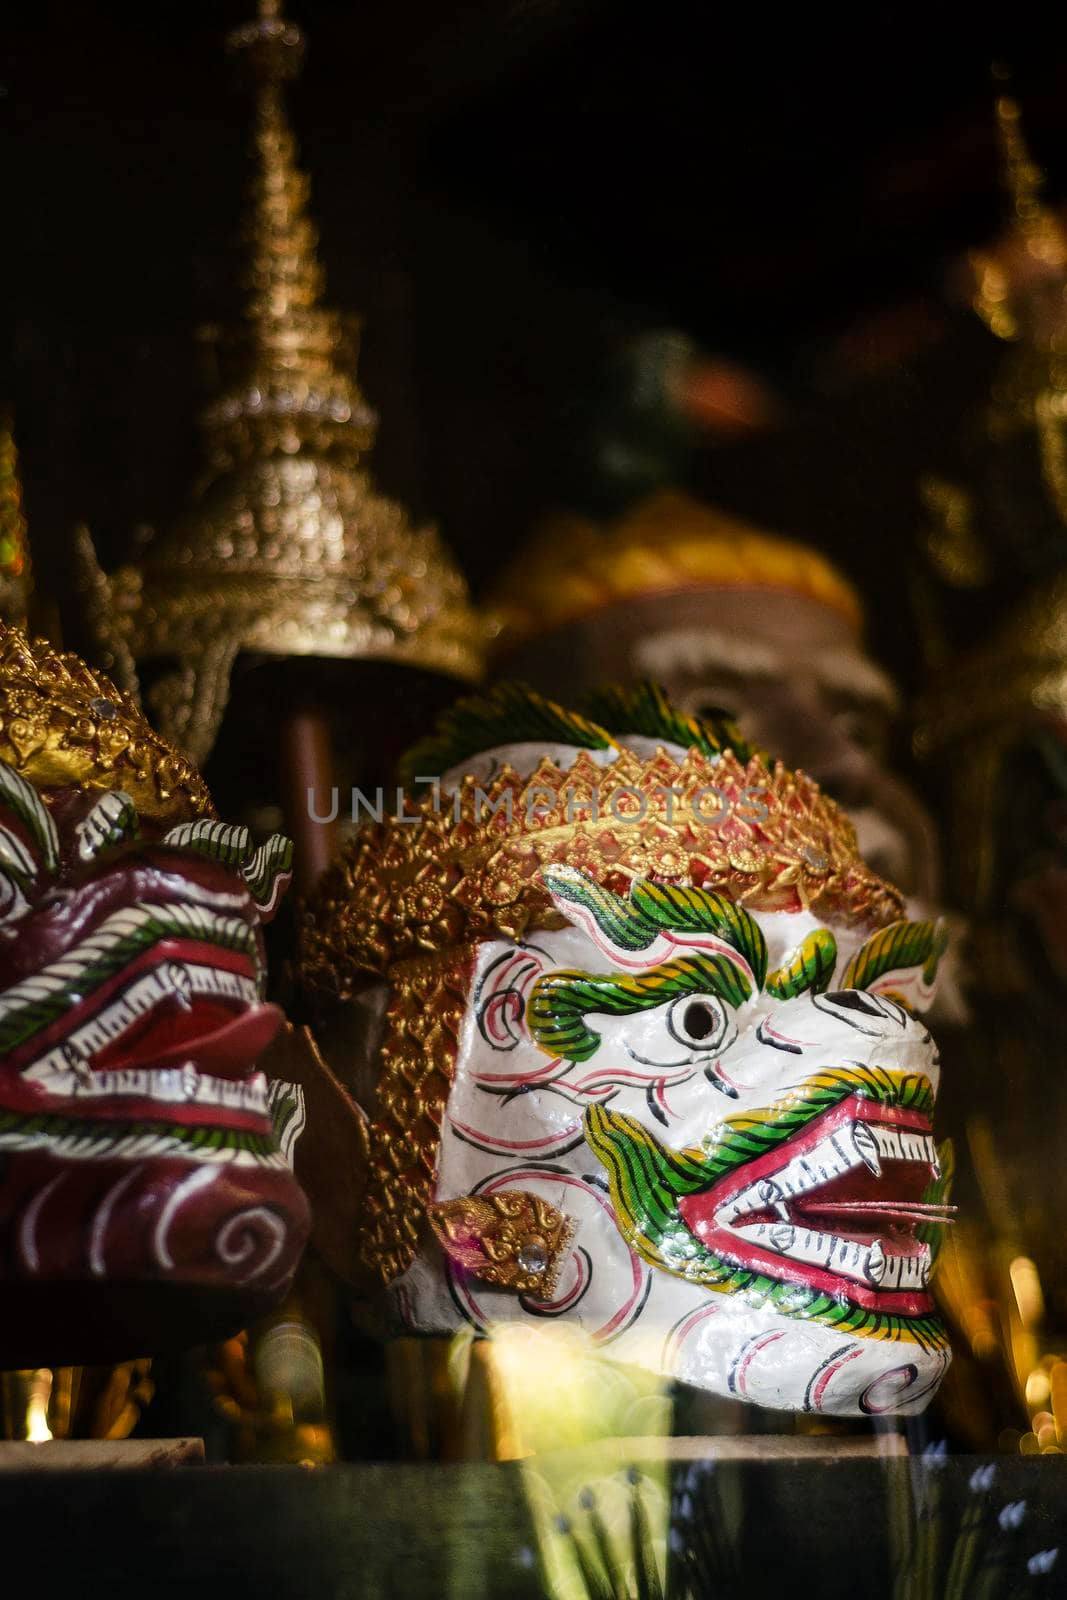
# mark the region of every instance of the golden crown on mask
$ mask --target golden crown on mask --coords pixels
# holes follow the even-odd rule
[[[121,789],[130,796],[140,814],[166,826],[196,815],[214,815],[209,791],[195,768],[151,728],[135,700],[74,654],[57,652],[46,639],[29,639],[19,630],[0,625],[0,758],[39,789],[75,787],[91,790]]]
[[[863,609],[857,592],[824,556],[806,545],[766,533],[721,510],[703,504],[673,487],[655,492],[608,525],[574,514],[561,514],[549,519],[496,583],[489,600],[498,633],[493,651],[500,657],[516,645],[614,604],[693,589],[767,589],[807,597],[840,614],[857,634],[862,631]]]
[[[702,886],[759,910],[809,910],[874,929],[902,916],[902,896],[863,864],[851,822],[813,779],[749,750],[732,724],[703,722],[676,710],[654,686],[604,693],[604,714],[642,707],[642,727],[661,727],[659,748],[647,758],[625,747],[607,726],[558,706],[520,685],[503,683],[486,695],[462,700],[446,715],[443,734],[424,742],[405,763],[408,772],[442,773],[482,740],[484,749],[533,739],[523,714],[531,711],[544,744],[574,746],[571,761],[546,753],[527,778],[506,764],[482,783],[469,772],[449,795],[434,791],[405,804],[404,821],[389,817],[361,828],[322,879],[308,908],[302,933],[301,966],[310,985],[342,994],[398,962],[495,936],[516,938],[563,923],[541,878],[541,868],[555,863],[581,867],[605,887],[623,891],[635,877]],[[711,790],[733,802],[723,817],[711,815]],[[742,802],[746,794],[767,812],[757,821]],[[663,745],[688,747],[680,758]],[[600,765],[594,751],[614,758]]]

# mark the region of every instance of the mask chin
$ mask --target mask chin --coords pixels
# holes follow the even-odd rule
[[[665,1348],[673,1363],[673,1375],[679,1380],[722,1397],[778,1410],[844,1417],[870,1417],[922,1413],[942,1379],[951,1359],[947,1349],[932,1350],[919,1345],[850,1337],[771,1312],[708,1308],[682,1321]]]

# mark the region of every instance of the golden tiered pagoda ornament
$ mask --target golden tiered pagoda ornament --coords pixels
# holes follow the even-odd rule
[[[301,67],[304,37],[273,0],[261,0],[258,18],[233,32],[228,44],[246,60],[255,86],[255,171],[250,194],[248,300],[239,334],[222,351],[225,381],[203,416],[208,478],[189,515],[149,545],[141,561],[102,578],[87,537],[81,546],[98,637],[118,672],[124,659],[145,681],[145,700],[159,729],[201,765],[211,753],[229,697],[231,673],[238,656],[386,660],[472,681],[481,674],[481,632],[464,580],[432,527],[415,529],[403,508],[378,491],[366,466],[377,422],[355,378],[356,325],[322,304],[323,273],[315,254],[316,232],[307,212],[308,180],[298,167],[282,89]]]

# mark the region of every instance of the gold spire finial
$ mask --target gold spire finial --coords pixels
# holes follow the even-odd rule
[[[0,620],[10,626],[26,628],[32,578],[26,520],[24,515],[17,452],[10,416],[0,412]]]
[[[322,450],[340,451],[353,460],[373,446],[376,418],[364,400],[355,377],[358,322],[323,308],[324,275],[316,254],[317,232],[308,214],[309,181],[298,165],[296,145],[286,114],[283,85],[299,73],[304,53],[304,36],[294,24],[283,19],[276,0],[261,0],[259,18],[230,33],[228,47],[242,55],[252,74],[255,101],[254,158],[246,222],[248,257],[245,285],[247,296],[242,328],[231,344],[227,388],[203,415],[209,453],[220,468],[243,454],[277,450],[294,455],[306,442],[309,427]]]
[[[250,70],[255,94],[254,163],[246,228],[249,249],[246,304],[239,330],[219,348],[223,387],[202,416],[210,475],[190,515],[151,544],[140,565],[124,567],[108,581],[108,599],[142,678],[155,680],[146,696],[159,728],[202,765],[211,751],[228,698],[231,668],[238,654],[395,660],[472,681],[481,675],[485,629],[470,607],[466,584],[432,528],[413,529],[403,508],[377,492],[363,459],[373,444],[376,420],[357,384],[355,323],[322,306],[323,277],[308,209],[309,182],[300,169],[284,102],[284,87],[303,61],[303,35],[273,0],[259,0],[258,16],[229,35]]]
[[[1030,320],[1026,300],[1037,299],[1038,284],[1031,282],[1036,269],[1039,278],[1060,273],[1067,263],[1067,239],[1057,216],[1043,203],[1044,172],[1034,161],[1023,133],[1020,105],[1012,95],[999,94],[994,105],[1003,183],[1012,206],[1013,235],[1023,243],[1031,264],[1013,272],[1005,263],[1004,252],[973,252],[972,261],[976,276],[975,309],[995,335],[1008,341],[1017,338]]]

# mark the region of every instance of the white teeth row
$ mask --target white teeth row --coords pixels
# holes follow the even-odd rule
[[[46,1149],[50,1154],[73,1160],[137,1159],[177,1156],[202,1165],[268,1168],[286,1170],[288,1164],[278,1150],[264,1156],[247,1150],[193,1148],[170,1134],[144,1133],[113,1138],[103,1134],[98,1123],[93,1134],[74,1134],[58,1137],[44,1132],[24,1133],[16,1130],[0,1133],[0,1149]]]
[[[877,1157],[869,1148],[869,1132],[865,1124],[855,1123],[838,1129],[803,1155],[794,1158],[780,1170],[759,1180],[733,1199],[720,1214],[720,1220],[729,1225],[749,1214],[769,1208],[777,1210],[780,1217],[788,1221],[787,1200],[798,1197],[843,1175],[862,1163],[879,1172]]]
[[[869,1245],[793,1223],[787,1202],[822,1186],[862,1164],[880,1178],[883,1160],[922,1161],[938,1171],[935,1141],[927,1135],[859,1121],[840,1128],[774,1174],[767,1175],[736,1196],[718,1213],[717,1221],[747,1241],[798,1262],[815,1265],[880,1289],[919,1289],[927,1284],[933,1257],[928,1246],[909,1256],[888,1254],[879,1242]],[[776,1212],[776,1220],[756,1224],[746,1223],[747,1216],[769,1210]]]
[[[254,1005],[260,1000],[255,982],[244,976],[210,967],[168,961],[134,982],[121,996],[26,1069],[23,1076],[54,1092],[51,1081],[57,1074],[66,1077],[72,1072],[88,1078],[88,1064],[92,1057],[120,1038],[136,1022],[164,1000],[176,996],[211,995]]]
[[[54,1073],[46,1080],[38,1080],[41,1087],[54,1096],[90,1100],[135,1096],[163,1104],[182,1104],[218,1107],[269,1115],[266,1077],[260,1072],[245,1080],[232,1080],[199,1073],[190,1063],[180,1068],[157,1069],[137,1068],[106,1070],[86,1075],[71,1071]]]
[[[933,1167],[937,1167],[937,1155],[935,1142],[931,1136],[895,1129],[885,1125],[875,1124],[871,1128],[879,1154],[889,1159],[923,1162]]]
[[[933,1255],[926,1244],[915,1255],[901,1256],[887,1253],[880,1242],[868,1245],[827,1232],[822,1232],[779,1220],[773,1223],[736,1226],[731,1230],[740,1238],[795,1261],[813,1265],[880,1289],[918,1289],[926,1286],[930,1274]]]
[[[932,1253],[929,1245],[923,1244],[918,1253],[906,1256],[887,1254],[877,1240],[867,1251],[868,1257],[866,1274],[870,1282],[880,1289],[909,1289],[925,1287],[929,1279],[932,1262]]]
[[[731,1226],[746,1215],[771,1208],[784,1220],[788,1221],[787,1201],[820,1187],[851,1170],[861,1163],[877,1176],[881,1176],[881,1158],[922,1161],[937,1169],[935,1140],[927,1136],[890,1129],[879,1124],[856,1122],[838,1129],[801,1156],[794,1157],[780,1170],[759,1180],[733,1198],[719,1214],[719,1221]]]

